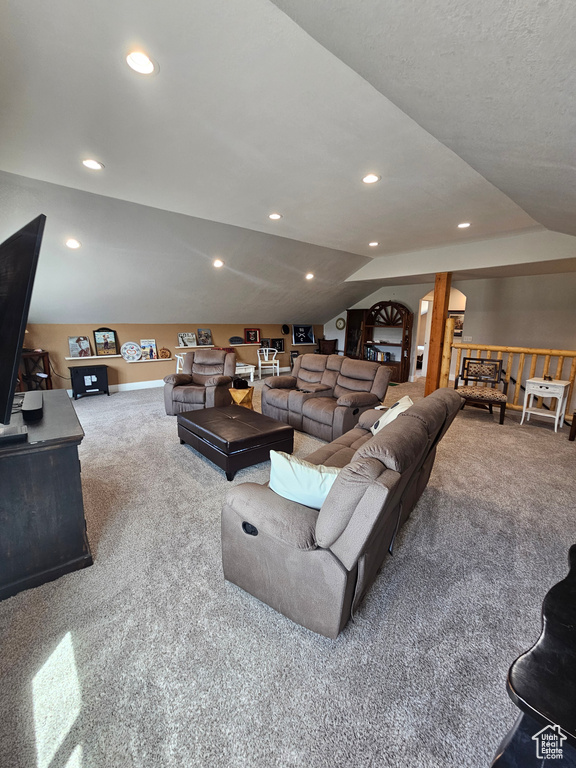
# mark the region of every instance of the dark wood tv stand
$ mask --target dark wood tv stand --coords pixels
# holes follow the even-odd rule
[[[71,401],[64,389],[43,392],[43,419],[37,422],[27,424],[28,438],[26,442],[0,444],[0,485],[2,492],[0,499],[0,600],[9,597],[25,589],[45,583],[72,571],[89,566],[93,563],[86,533],[78,452],[84,434]],[[22,415],[12,415],[11,426],[23,425]]]

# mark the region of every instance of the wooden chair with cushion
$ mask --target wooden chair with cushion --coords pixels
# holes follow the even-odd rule
[[[500,416],[499,423],[503,425],[505,414],[508,383],[502,379],[502,361],[479,358],[471,358],[465,357],[463,360],[461,373],[456,376],[455,387],[461,396],[465,398],[462,408],[468,403],[478,407],[487,407],[490,413],[493,413],[493,405],[500,405]],[[499,387],[503,382],[503,388]]]

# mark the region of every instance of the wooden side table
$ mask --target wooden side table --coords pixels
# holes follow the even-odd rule
[[[233,400],[235,404],[241,406],[250,410],[253,410],[253,403],[252,403],[254,387],[247,387],[249,388],[242,389],[230,388],[229,390]]]
[[[528,422],[531,415],[535,414],[547,418],[551,418],[555,420],[555,433],[558,429],[558,424],[562,425],[566,409],[570,382],[565,380],[555,380],[548,381],[539,377],[534,377],[526,381],[526,388],[521,423],[522,426],[525,417]],[[541,408],[533,407],[534,397],[551,398],[556,398],[557,401],[555,410],[548,410]]]

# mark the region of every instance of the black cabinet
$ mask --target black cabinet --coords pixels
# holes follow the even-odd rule
[[[92,559],[86,533],[78,452],[78,447],[84,435],[73,406],[65,390],[54,390],[43,393],[43,417],[40,421],[27,424],[28,442],[2,444],[0,448],[0,593],[1,600],[22,590],[42,584],[72,571],[91,565]],[[23,425],[21,413],[11,418],[11,425],[19,426]]]
[[[75,401],[80,396],[86,394],[96,394],[100,393],[109,395],[109,391],[107,369],[107,365],[90,365],[86,366],[77,366],[69,368],[71,376],[73,395]]]

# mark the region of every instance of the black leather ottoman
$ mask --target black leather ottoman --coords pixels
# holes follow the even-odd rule
[[[293,452],[293,441],[294,431],[292,427],[256,412],[236,405],[222,407],[210,408],[177,414],[178,434],[181,443],[189,444],[204,456],[226,472],[227,479],[232,480],[237,470],[268,460],[270,450],[279,450],[289,453]]]

